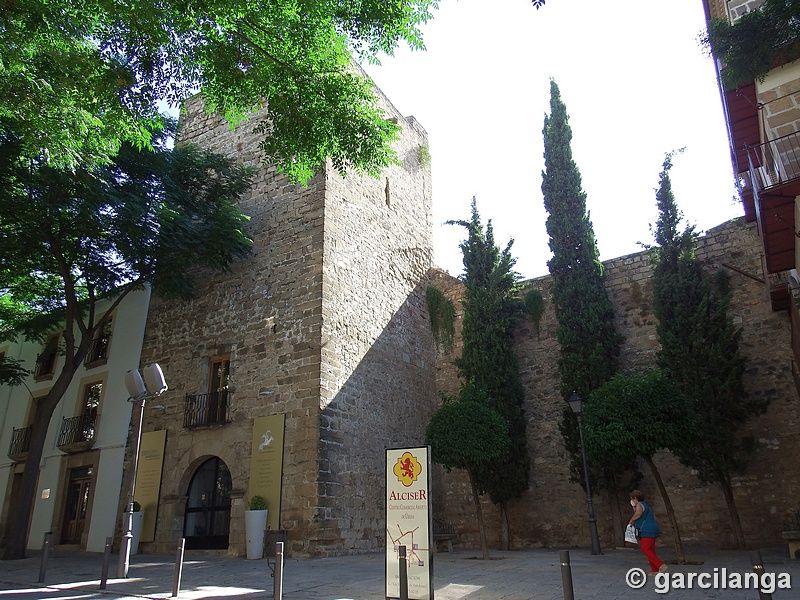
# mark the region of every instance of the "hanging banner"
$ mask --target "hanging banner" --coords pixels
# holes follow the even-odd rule
[[[251,454],[250,474],[247,501],[255,495],[261,495],[267,502],[267,525],[269,529],[280,529],[281,492],[284,440],[285,414],[278,414],[254,419]]]
[[[138,459],[134,498],[140,505],[140,509],[144,514],[140,542],[150,542],[154,540],[165,448],[166,438],[166,430],[142,433]]]
[[[430,447],[386,449],[386,600],[400,598],[400,577],[399,546],[406,546],[407,579],[409,600],[433,600],[432,567],[432,556],[431,547],[433,542],[431,522],[430,483]]]

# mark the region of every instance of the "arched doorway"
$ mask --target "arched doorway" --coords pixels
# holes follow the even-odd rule
[[[192,477],[188,487],[184,526],[185,548],[190,549],[226,549],[229,543],[228,539],[231,507],[230,492],[232,485],[231,475],[226,464],[220,459],[216,457],[203,462]]]

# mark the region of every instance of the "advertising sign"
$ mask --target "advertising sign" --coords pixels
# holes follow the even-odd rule
[[[158,504],[166,441],[166,430],[161,430],[143,433],[142,432],[137,469],[135,494],[134,498],[140,505],[144,513],[142,530],[140,541],[149,542],[154,540]]]
[[[408,600],[433,600],[432,569],[432,557],[431,546],[433,542],[431,522],[430,483],[430,448],[426,447],[386,449],[386,600],[400,598],[400,577],[399,546],[406,546]]]

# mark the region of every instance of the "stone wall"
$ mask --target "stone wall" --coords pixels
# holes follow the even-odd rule
[[[383,108],[403,129],[395,145],[401,164],[387,168],[379,179],[349,175],[343,179],[329,164],[305,186],[294,185],[272,167],[264,165],[253,128],[261,117],[232,129],[217,115],[206,115],[199,97],[188,102],[181,120],[180,138],[258,167],[254,187],[241,201],[242,210],[251,218],[246,231],[254,242],[251,255],[223,274],[202,273],[197,298],[188,303],[154,299],[150,309],[141,363],[160,362],[171,389],[158,400],[167,410],[145,412],[144,431],[168,429],[155,543],[142,543],[143,552],[171,552],[182,533],[188,484],[197,467],[210,457],[220,457],[230,470],[233,484],[228,553],[244,554],[243,514],[247,495],[253,418],[284,413],[286,421],[280,526],[288,531],[288,551],[295,555],[327,555],[376,550],[383,546],[383,448],[420,444],[434,401],[433,349],[424,297],[432,255],[432,221],[430,167],[424,159],[428,135],[413,118],[406,119],[381,95]],[[206,393],[211,359],[230,354],[231,423],[189,429],[182,427],[186,394]]]
[[[698,255],[708,268],[724,268],[729,272],[733,293],[731,315],[742,330],[741,350],[747,359],[746,387],[751,397],[771,400],[768,413],[751,421],[745,429],[762,443],[746,473],[734,479],[734,493],[747,540],[751,544],[779,544],[785,521],[800,508],[800,466],[795,459],[800,451],[800,404],[791,373],[788,313],[773,313],[761,275],[760,245],[755,225],[736,220],[710,230],[699,242]],[[514,547],[572,545],[589,546],[585,491],[578,485],[569,481],[569,461],[557,426],[565,404],[558,391],[559,379],[556,362],[560,350],[555,336],[557,326],[550,295],[550,276],[527,281],[525,285],[540,289],[547,305],[539,327],[527,321],[516,332],[518,359],[527,393],[525,409],[528,422],[528,442],[532,457],[531,482],[527,494],[511,506],[510,513]],[[647,251],[605,262],[608,292],[615,307],[617,328],[625,337],[621,358],[622,369],[627,372],[653,365],[658,346],[652,309],[652,270]],[[734,541],[722,493],[717,486],[703,484],[666,451],[654,458],[668,489],[685,542],[730,546]],[[443,511],[459,532],[462,546],[478,546],[477,529],[464,475],[456,472],[446,476]],[[620,504],[623,518],[627,518],[626,495],[610,498],[603,493],[594,496],[602,544],[613,545],[612,505]],[[669,545],[671,537],[662,499],[646,466],[642,464],[643,480],[640,487],[649,498],[664,531],[664,544]],[[437,384],[440,389],[452,390],[458,387],[455,369],[448,363],[453,357],[441,357],[437,365]],[[457,280],[439,272],[431,279],[451,298],[463,293]],[[499,542],[497,510],[484,500],[491,538],[496,546]]]

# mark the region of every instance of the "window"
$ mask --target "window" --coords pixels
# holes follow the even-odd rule
[[[63,419],[57,444],[62,450],[75,444],[93,443],[95,439],[96,428],[99,408],[103,390],[103,382],[94,382],[86,385],[83,389],[80,412],[77,416]]]
[[[110,342],[112,323],[110,318],[98,332],[92,342],[92,344],[84,360],[84,366],[93,365],[96,363],[101,364],[106,362],[108,357],[108,351]]]
[[[58,342],[61,335],[57,334],[49,338],[42,351],[37,357],[34,375],[36,379],[52,378],[55,371],[56,361],[58,350]]]

